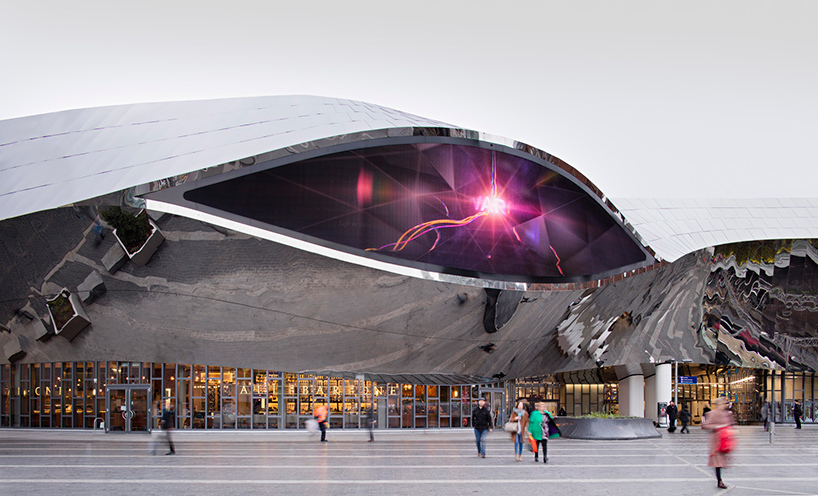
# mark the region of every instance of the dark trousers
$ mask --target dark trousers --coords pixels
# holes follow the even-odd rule
[[[669,423],[668,432],[675,432],[676,428],[676,417],[669,417]]]
[[[685,433],[685,432],[689,433],[689,431],[687,425],[687,421],[683,421],[685,420],[681,421],[682,426],[680,430],[680,433]]]
[[[795,418],[796,426],[797,429],[801,429],[801,420],[800,416],[796,416]]]
[[[535,461],[538,461],[538,456],[541,455],[544,463],[547,461],[547,441],[548,441],[547,437],[542,438],[544,439],[538,440],[534,439],[535,446],[534,446],[537,451],[535,454]]]
[[[171,434],[171,430],[173,429],[165,429],[164,431],[165,435],[165,439],[168,445],[169,453],[175,453],[175,450],[174,445],[172,441]]]
[[[318,424],[319,427],[321,432],[321,437],[320,441],[326,441],[326,421],[319,421]]]

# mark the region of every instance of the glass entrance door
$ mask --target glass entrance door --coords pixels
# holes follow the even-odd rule
[[[112,431],[123,432],[147,432],[151,423],[150,392],[150,385],[109,385],[106,389],[106,411],[105,418],[106,432]]]
[[[482,388],[479,395],[486,398],[495,428],[501,429],[507,418],[505,399],[505,392],[501,389],[494,389]]]

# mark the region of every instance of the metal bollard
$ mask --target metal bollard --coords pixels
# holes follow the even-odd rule
[[[775,430],[775,421],[771,421],[770,423],[769,438],[769,443],[773,445],[774,440]]]

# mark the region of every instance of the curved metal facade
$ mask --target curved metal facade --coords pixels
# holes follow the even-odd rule
[[[706,251],[692,252],[644,273],[634,270],[654,260],[632,223],[585,177],[560,160],[534,148],[363,103],[308,97],[291,97],[117,107],[60,113],[1,122],[0,160],[0,257],[2,297],[0,346],[20,349],[13,359],[27,363],[112,360],[175,363],[236,364],[266,370],[358,373],[429,373],[513,378],[615,365],[646,362],[648,357],[714,363],[718,360],[703,324],[714,311],[704,297],[713,277],[714,258]],[[498,202],[474,202],[506,173],[529,168],[537,185],[542,172],[565,185],[559,193],[589,204],[614,232],[633,245],[642,259],[576,271],[573,281],[565,272],[564,249],[552,241],[550,210],[544,209],[502,231],[511,247],[531,232],[517,227],[533,220],[545,226],[535,247],[543,257],[543,274],[481,265],[488,258],[465,261],[425,258],[452,241],[436,221],[455,222],[492,209],[511,210]],[[333,217],[296,217],[291,212],[272,221],[235,205],[213,204],[208,188],[244,180],[247,184],[226,194],[231,199],[262,182],[254,174],[269,175],[278,195],[286,181],[303,191],[310,181],[293,181],[302,173],[313,181],[337,161],[351,164],[333,179],[348,186],[351,215],[332,228],[353,238],[322,237],[308,228]],[[116,246],[109,230],[98,227],[84,208],[110,204],[141,205],[143,194],[167,240],[146,266],[107,267],[105,260]],[[41,340],[35,325],[48,315],[44,300],[66,287],[73,292],[96,271],[108,291],[84,309],[92,324],[71,341],[58,337]],[[376,217],[385,229],[372,234],[352,229],[357,209],[406,200],[406,206]],[[425,197],[392,195],[378,184],[405,171]],[[550,190],[519,193],[523,205],[549,206]],[[385,252],[408,238],[417,252],[401,260]],[[458,178],[452,168],[456,154],[473,164],[462,169],[478,179]],[[495,245],[469,242],[478,234],[469,233],[464,242],[471,252],[487,255]],[[582,251],[604,260],[608,249],[587,239]],[[806,368],[814,367],[814,348],[807,348],[797,363]],[[304,209],[332,188],[299,197]],[[769,345],[770,367],[793,366],[772,357],[783,348]],[[487,274],[496,285],[471,283]],[[280,200],[266,205],[281,209],[292,203]],[[524,267],[519,253],[505,254]],[[802,302],[803,298],[783,298],[784,304]],[[625,213],[648,210],[626,205]],[[752,236],[754,232],[735,231],[738,237]],[[388,155],[402,146],[410,152]],[[315,215],[333,214],[322,206]],[[782,319],[776,329],[789,333]],[[752,312],[741,299],[738,308]]]

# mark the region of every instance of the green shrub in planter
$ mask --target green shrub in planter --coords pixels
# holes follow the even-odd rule
[[[77,295],[71,293],[64,287],[54,298],[46,300],[48,308],[54,328],[54,334],[65,338],[71,341],[84,329],[90,325],[90,321]]]
[[[136,215],[121,209],[119,206],[107,208],[99,213],[102,217],[116,232],[116,236],[120,239],[126,250],[130,253],[134,253],[138,251],[148,238],[153,229],[149,221],[147,214],[144,210]]]

